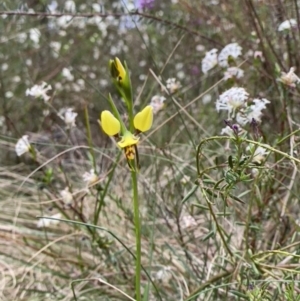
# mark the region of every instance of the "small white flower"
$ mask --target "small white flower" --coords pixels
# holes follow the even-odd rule
[[[212,95],[210,94],[205,94],[202,99],[202,103],[205,104],[206,104],[210,103],[212,99]]]
[[[238,123],[244,126],[245,125],[251,122],[254,118],[256,122],[261,122],[262,115],[262,110],[266,109],[266,105],[271,102],[270,101],[264,98],[258,98],[253,100],[253,104],[242,110],[237,114],[236,119]]]
[[[73,13],[77,12],[76,11],[76,6],[75,2],[71,0],[67,0],[65,3],[64,7],[66,11]]]
[[[152,97],[150,102],[150,106],[154,107],[153,108],[153,113],[155,114],[164,108],[165,104],[164,103],[166,99],[165,97],[157,95],[156,95]]]
[[[244,75],[244,71],[241,69],[237,67],[230,67],[225,71],[224,76],[224,80],[227,80],[233,78],[239,79],[243,77]]]
[[[50,99],[50,95],[49,97],[46,93],[48,93],[46,92],[52,89],[51,85],[47,85],[47,83],[45,82],[43,82],[39,85],[34,85],[31,89],[27,89],[26,92],[26,96],[30,95],[36,98],[41,98],[46,102]]]
[[[62,72],[62,76],[64,77],[69,81],[73,81],[74,79],[74,75],[72,75],[71,70],[67,68],[63,68]]]
[[[67,128],[71,128],[76,126],[75,122],[78,114],[74,112],[73,113],[73,108],[63,108],[59,111],[58,115],[63,121],[64,119],[65,125],[66,123]]]
[[[230,57],[234,59],[235,59],[241,55],[242,53],[242,47],[240,46],[236,43],[232,43],[227,45],[221,50],[221,51],[218,57],[218,61],[220,66],[223,67],[228,67],[228,60]]]
[[[23,137],[18,140],[15,146],[15,149],[17,156],[20,156],[24,154],[30,150],[31,146],[28,140],[28,135],[24,135]]]
[[[91,169],[90,172],[85,172],[82,177],[83,177],[83,181],[87,183],[89,187],[91,185],[92,185],[98,181],[99,179],[99,178],[95,173],[94,169]]]
[[[245,106],[247,100],[249,95],[244,88],[240,88],[234,87],[230,89],[221,94],[216,102],[216,107],[217,111],[222,110],[227,110],[229,114],[230,115],[236,111],[236,110]]]
[[[265,159],[265,158],[269,153],[269,152],[266,148],[259,146],[255,149],[252,160],[252,162],[255,162],[261,164]],[[255,146],[251,145],[250,147],[250,144],[247,148],[248,151],[252,152],[252,151]]]
[[[41,34],[39,30],[40,29],[34,28],[33,28],[29,30],[29,37],[31,40],[35,45],[36,46],[38,46]]]
[[[60,191],[60,195],[64,204],[67,205],[71,205],[73,201],[73,197],[71,193],[70,192],[68,187],[67,186],[64,190]]]
[[[190,215],[185,215],[180,218],[180,224],[183,230],[184,229],[192,227],[197,226],[197,224],[194,218]]]
[[[279,81],[286,85],[294,88],[300,81],[300,78],[294,73],[295,71],[295,67],[291,67],[288,73],[282,72],[281,73],[281,77],[277,80]]]
[[[41,217],[37,223],[37,227],[39,228],[44,227],[49,227],[51,225],[55,225],[59,223],[61,221],[57,220],[48,219],[48,217],[53,218],[60,219],[62,218],[61,213],[56,213],[58,214],[55,214],[51,216],[46,216],[42,218]]]
[[[290,20],[286,20],[279,25],[278,27],[278,31],[281,31],[288,30],[297,26],[297,21],[294,19],[288,19]]]
[[[166,82],[166,86],[167,88],[170,92],[172,94],[178,90],[181,86],[180,82],[175,79],[177,78],[169,78]]]
[[[211,51],[206,52],[206,54],[202,61],[202,72],[205,74],[210,70],[215,67],[218,63],[218,56],[217,54],[218,50],[214,48],[215,49],[209,50]]]

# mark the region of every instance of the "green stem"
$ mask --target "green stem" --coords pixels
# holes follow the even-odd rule
[[[135,277],[136,301],[141,301],[141,229],[139,208],[138,193],[137,172],[134,170],[132,170],[131,173],[133,189],[133,195],[134,217],[134,222],[136,234],[136,273]]]

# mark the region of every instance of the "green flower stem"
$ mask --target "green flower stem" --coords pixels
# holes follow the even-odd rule
[[[136,262],[135,281],[136,297],[136,301],[141,301],[141,228],[139,208],[138,192],[137,173],[135,169],[131,171],[132,182],[133,188],[133,195],[134,217],[134,221],[136,237]]]

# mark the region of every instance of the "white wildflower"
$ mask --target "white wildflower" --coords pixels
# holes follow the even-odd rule
[[[202,103],[205,104],[206,104],[210,103],[212,99],[212,95],[210,94],[205,94],[202,99]]]
[[[233,87],[220,95],[216,102],[216,107],[217,111],[222,110],[227,110],[229,114],[230,116],[232,112],[234,114],[236,110],[245,106],[247,100],[249,95],[244,88],[241,88]]]
[[[26,92],[26,96],[30,95],[36,98],[42,98],[46,103],[50,98],[51,97],[47,95],[47,91],[51,90],[52,89],[51,85],[47,85],[47,83],[45,82],[43,82],[39,85],[34,85],[31,89],[27,89]]]
[[[30,150],[31,146],[28,139],[28,135],[24,135],[23,137],[18,140],[15,146],[15,149],[17,156],[20,156],[24,154]]]
[[[34,28],[33,28],[29,30],[29,37],[36,47],[37,46],[38,46],[41,34],[39,30],[40,29]]]
[[[206,54],[202,61],[202,72],[205,74],[210,70],[215,67],[218,63],[218,56],[217,54],[218,50],[214,48],[215,49],[209,50],[211,51],[206,52]]]
[[[290,20],[286,20],[279,25],[278,27],[278,31],[281,31],[288,30],[297,26],[297,21],[294,19],[288,19]]]
[[[166,82],[166,86],[167,88],[170,92],[172,94],[178,90],[181,86],[180,82],[175,79],[177,78],[169,78]]]
[[[228,59],[231,58],[235,59],[241,55],[242,53],[242,47],[240,46],[236,43],[233,43],[226,45],[221,51],[218,57],[218,61],[220,66],[224,67],[228,67]]]
[[[269,151],[265,148],[261,146],[259,146],[257,147],[252,145],[251,147],[250,144],[247,148],[248,151],[253,152],[253,148],[255,148],[254,152],[252,156],[253,156],[252,161],[253,162],[260,164],[265,160],[265,158],[269,153]]]
[[[59,56],[59,52],[61,48],[61,43],[56,41],[51,41],[49,45],[52,51],[53,57],[57,58]]]
[[[74,79],[74,75],[72,75],[71,70],[67,68],[63,68],[62,72],[62,76],[64,77],[69,81],[73,81]]]
[[[91,168],[90,172],[85,172],[82,177],[83,177],[83,181],[87,183],[88,185],[89,186],[95,184],[99,179],[99,178],[96,174],[93,168],[92,170]]]
[[[270,101],[264,98],[258,98],[253,100],[253,104],[242,110],[236,115],[236,119],[238,123],[244,126],[245,124],[250,123],[254,118],[256,122],[261,122],[262,115],[262,110],[266,109],[266,105],[271,102]]]
[[[76,6],[75,2],[71,0],[67,0],[65,3],[64,7],[66,11],[73,13],[77,12],[76,11]]]
[[[60,191],[60,195],[64,204],[67,205],[71,205],[73,201],[73,197],[71,193],[70,192],[68,187],[67,186],[64,190]]]
[[[281,73],[281,77],[277,80],[279,81],[286,85],[290,87],[296,87],[296,83],[297,85],[300,81],[300,78],[294,73],[295,71],[295,67],[291,67],[288,73],[282,72]]]
[[[227,80],[233,78],[239,79],[243,77],[244,75],[244,71],[241,69],[237,67],[230,67],[225,71],[224,76],[224,80]]]
[[[155,114],[164,108],[165,104],[164,103],[166,99],[165,97],[157,95],[156,95],[152,97],[150,102],[150,106],[154,107],[153,108],[153,113]]]
[[[46,216],[42,218],[41,217],[37,223],[37,227],[39,228],[44,227],[49,227],[51,225],[55,225],[59,223],[61,221],[57,220],[53,220],[48,218],[48,217],[57,219],[61,219],[62,218],[61,213],[56,213],[58,214],[55,214],[51,216]]]
[[[63,121],[64,119],[65,125],[66,123],[67,128],[71,128],[76,126],[75,122],[78,114],[74,112],[73,113],[73,108],[63,108],[59,111],[58,115]]]
[[[180,224],[182,229],[184,229],[197,226],[197,224],[194,218],[190,215],[185,215],[180,218]]]

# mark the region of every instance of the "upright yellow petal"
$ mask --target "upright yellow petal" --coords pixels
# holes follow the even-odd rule
[[[149,130],[151,128],[153,121],[153,107],[149,105],[148,105],[140,112],[135,115],[134,120],[134,127],[141,132],[145,132]]]
[[[106,110],[101,113],[101,118],[100,116],[101,121],[101,125],[104,132],[109,136],[113,136],[117,135],[120,131],[121,126],[119,121],[110,111]]]

